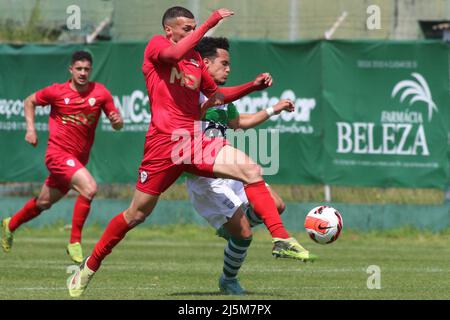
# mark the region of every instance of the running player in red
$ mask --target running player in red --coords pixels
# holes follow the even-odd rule
[[[234,14],[229,9],[220,9],[212,13],[208,19],[197,28],[194,17],[190,11],[182,7],[172,7],[165,12],[162,22],[166,36],[157,35],[152,38],[145,49],[143,67],[152,112],[152,116],[144,147],[144,157],[139,168],[140,176],[137,182],[134,196],[128,209],[115,216],[109,223],[90,256],[84,260],[79,269],[68,279],[69,294],[74,297],[81,296],[103,260],[130,230],[142,222],[150,215],[156,204],[160,195],[185,171],[198,175],[213,177],[233,178],[243,182],[248,200],[261,217],[272,235],[274,244],[272,254],[280,257],[293,258],[306,261],[315,258],[302,248],[295,239],[290,237],[283,225],[272,197],[262,177],[261,168],[244,153],[230,146],[223,137],[209,138],[203,135],[200,124],[201,116],[207,108],[233,101],[256,90],[261,90],[273,84],[271,76],[266,73],[257,76],[254,81],[235,87],[218,87],[209,74],[201,56],[194,48],[208,30],[216,26],[219,21]],[[203,105],[199,106],[200,91],[209,98]]]
[[[71,189],[76,190],[79,194],[74,207],[70,240],[67,248],[67,252],[73,261],[79,263],[83,260],[81,241],[82,228],[90,210],[91,203],[97,191],[96,181],[85,167],[88,161],[90,150],[94,140],[95,130],[102,110],[108,117],[114,130],[120,130],[123,126],[123,120],[113,101],[111,94],[102,84],[88,81],[92,68],[92,57],[88,52],[82,51],[73,52],[70,68],[71,79],[64,83],[56,83],[40,90],[27,97],[24,103],[24,110],[27,127],[25,141],[36,147],[38,142],[34,122],[36,106],[52,105],[49,120],[49,134],[48,145],[45,158],[45,163],[50,173],[43,185],[39,197],[31,199],[17,212],[12,216],[2,220],[2,239],[1,244],[4,251],[10,252],[13,242],[13,234],[18,227],[36,217],[43,211],[48,209],[65,195]]]

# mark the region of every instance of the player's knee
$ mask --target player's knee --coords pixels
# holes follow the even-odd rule
[[[132,226],[136,226],[144,222],[146,218],[144,215],[139,215],[137,216],[136,216],[131,220],[129,225]]]
[[[244,240],[248,240],[250,243],[252,239],[252,232],[250,228],[248,229],[246,229],[242,230],[241,234],[241,238]]]
[[[51,208],[52,204],[49,200],[45,199],[39,199],[39,197],[36,201],[36,206],[42,211],[47,210]]]
[[[262,178],[262,171],[261,167],[257,164],[250,164],[248,165],[247,165],[243,168],[243,172],[245,180],[246,180],[245,183],[252,183],[260,181]]]
[[[236,235],[238,239],[243,240],[247,240],[252,239],[252,230],[249,224],[248,226],[244,226],[238,229],[238,231]]]
[[[127,213],[128,226],[133,227],[138,225],[144,222],[147,216],[146,214],[140,211],[136,211],[131,213],[129,210]]]
[[[91,183],[83,189],[82,194],[85,197],[90,200],[92,200],[96,195],[97,191],[97,187],[96,183]]]

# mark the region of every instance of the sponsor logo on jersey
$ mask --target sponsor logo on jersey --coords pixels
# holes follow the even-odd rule
[[[184,73],[183,71],[178,72],[177,68],[176,67],[172,67],[170,78],[170,83],[173,84],[178,80],[181,87],[185,87],[191,89],[191,90],[195,90],[199,87],[200,83],[200,79],[199,79],[193,75]]]
[[[86,114],[82,113],[65,115],[62,115],[61,120],[63,124],[72,123],[78,125],[91,125],[95,123],[97,116],[98,115],[94,112],[92,113]]]

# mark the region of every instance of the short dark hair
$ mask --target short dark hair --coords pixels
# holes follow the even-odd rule
[[[229,51],[229,43],[227,38],[221,37],[203,37],[201,41],[198,44],[195,49],[199,52],[202,58],[213,58],[217,57],[217,49],[222,49],[228,51]]]
[[[193,19],[195,18],[192,12],[185,8],[180,6],[175,6],[166,10],[166,11],[163,16],[162,21],[162,26],[164,27],[167,21],[168,20],[179,17],[184,17],[188,18]]]
[[[86,60],[90,62],[92,64],[93,61],[92,56],[89,52],[85,51],[77,51],[72,54],[71,64],[73,65],[76,61],[81,61]]]

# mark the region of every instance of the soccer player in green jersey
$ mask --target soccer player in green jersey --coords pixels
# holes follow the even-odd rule
[[[262,223],[262,219],[253,210],[248,201],[244,188],[244,184],[240,181],[231,179],[202,177],[188,175],[187,180],[187,186],[190,199],[196,211],[216,229],[218,234],[228,240],[224,252],[223,272],[219,280],[219,287],[222,292],[227,294],[238,295],[245,294],[237,278],[238,272],[243,263],[252,240],[252,227]],[[233,103],[212,107],[207,109],[203,118],[202,128],[208,137],[220,136],[224,137],[228,128],[235,129],[247,129],[252,128],[268,120],[271,116],[286,111],[291,113],[294,109],[294,104],[289,100],[280,100],[277,104],[267,109],[251,114],[240,114]],[[229,43],[226,38],[220,38],[204,37],[196,47],[203,59],[209,73],[217,85],[223,85],[227,80],[230,70]],[[285,210],[285,204],[275,191],[268,187],[280,214]],[[206,98],[201,94],[200,104],[205,104]]]

